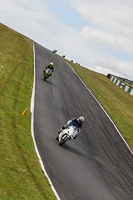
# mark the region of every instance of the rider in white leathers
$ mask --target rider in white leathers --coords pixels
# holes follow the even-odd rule
[[[67,127],[73,126],[77,128],[78,130],[77,135],[73,138],[75,139],[80,131],[81,131],[83,120],[84,122],[84,118],[85,117],[81,116],[77,118],[74,118],[68,121],[66,126],[65,124],[60,130],[59,133],[64,129],[69,128]]]

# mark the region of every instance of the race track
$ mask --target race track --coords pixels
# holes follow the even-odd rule
[[[60,57],[36,43],[35,44],[35,81],[35,99],[34,122],[34,131],[36,143],[41,157],[48,175],[50,178],[61,200],[133,200],[133,156],[123,141],[112,123],[93,97],[62,57]],[[81,114],[86,118],[81,132],[78,136],[77,139],[66,143],[63,147],[59,146],[57,140],[55,139],[58,131],[62,125],[66,124],[69,119],[80,116]],[[50,62],[54,62],[55,70],[53,76],[43,82],[43,71],[45,66],[47,66]]]

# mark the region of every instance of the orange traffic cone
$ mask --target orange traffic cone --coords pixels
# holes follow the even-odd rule
[[[25,116],[28,110],[28,108],[26,108],[22,114],[24,116]]]

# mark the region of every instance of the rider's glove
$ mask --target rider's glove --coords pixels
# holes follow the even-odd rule
[[[67,123],[68,126],[72,121],[70,119]]]

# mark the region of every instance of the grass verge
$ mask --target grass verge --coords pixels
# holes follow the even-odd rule
[[[85,83],[105,109],[113,120],[119,129],[132,151],[133,151],[133,96],[132,96],[117,86],[112,82],[104,75],[95,72],[80,66],[71,62],[67,60],[67,61],[73,68]]]
[[[52,200],[56,199],[52,190],[41,168],[39,163],[38,158],[35,152],[33,142],[31,135],[30,124],[30,111],[27,112],[26,116],[22,116],[22,113],[27,107],[30,108],[30,100],[32,88],[33,60],[32,45],[32,41],[20,34],[1,24],[0,25],[0,92],[0,106],[1,104],[0,113],[0,150],[0,174],[1,178],[0,185],[0,199],[5,200],[11,199],[14,200],[20,200],[24,199],[28,200],[32,199],[33,200],[41,199],[46,200]]]

